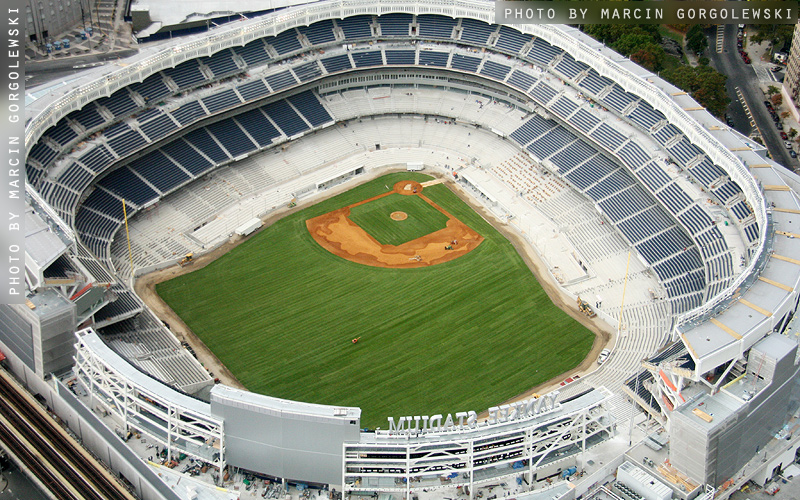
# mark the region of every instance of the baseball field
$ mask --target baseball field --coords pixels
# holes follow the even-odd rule
[[[427,185],[420,192],[397,194],[405,182],[424,183],[433,179],[421,173],[391,173],[280,219],[206,267],[159,284],[156,291],[249,390],[282,398],[341,406],[359,406],[362,410],[362,426],[387,428],[386,418],[473,410],[482,411],[578,365],[591,350],[594,334],[554,306],[511,243],[443,184]],[[319,234],[328,234],[335,225],[315,226],[309,221],[331,219],[331,214],[340,214],[337,225],[367,234],[365,238],[394,258],[402,249],[404,260],[415,266],[367,265],[360,263],[357,251],[346,253],[348,241],[332,242],[327,248],[318,242]],[[469,240],[451,239],[455,228]],[[448,259],[431,256],[434,249]]]

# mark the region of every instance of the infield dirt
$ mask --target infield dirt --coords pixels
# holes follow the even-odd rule
[[[423,188],[419,183],[410,181],[400,181],[394,185],[394,190],[305,221],[311,235],[317,243],[330,252],[340,257],[361,264],[389,268],[413,268],[429,266],[451,261],[468,253],[474,249],[483,241],[483,237],[422,194]],[[399,245],[383,245],[349,218],[351,208],[385,197],[394,193],[410,196],[417,196],[446,216],[448,220],[445,228]]]

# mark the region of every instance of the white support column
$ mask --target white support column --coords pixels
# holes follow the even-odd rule
[[[469,486],[470,500],[472,500],[475,494],[474,489],[474,439],[469,439],[468,452],[468,456],[469,476],[470,474],[469,482]]]

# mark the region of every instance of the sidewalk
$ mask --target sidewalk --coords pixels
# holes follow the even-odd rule
[[[762,102],[751,103],[751,106],[764,106],[763,100],[770,100],[769,87],[775,87],[780,91],[782,84],[778,79],[778,75],[771,69],[782,65],[775,63],[770,60],[770,54],[771,42],[754,43],[750,42],[746,36],[744,49],[752,59],[752,67],[759,81],[759,85],[763,94]],[[773,108],[781,119],[783,130],[790,138],[792,129],[796,130],[797,134],[793,140],[795,144],[800,143],[800,124],[793,116],[785,102]]]

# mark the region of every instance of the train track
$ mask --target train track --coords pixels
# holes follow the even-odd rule
[[[17,384],[13,382],[5,372],[0,371],[0,392],[6,397],[0,398],[0,439],[34,474],[58,499],[71,500],[135,500],[134,496],[78,445],[56,424],[54,420],[24,394]]]

